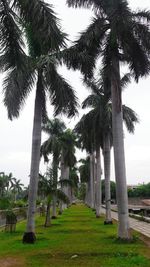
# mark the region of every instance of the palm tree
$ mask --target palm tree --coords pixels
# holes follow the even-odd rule
[[[22,192],[22,187],[25,185],[22,184],[20,179],[18,180],[15,178],[14,177],[11,183],[11,187],[10,188],[12,192],[14,195],[14,201],[16,202],[17,193],[18,194]]]
[[[41,194],[42,192],[47,199],[47,206],[45,222],[44,226],[47,227],[51,226],[51,216],[50,212],[51,204],[52,198],[53,200],[55,195],[56,201],[59,200],[60,200],[66,203],[70,202],[69,201],[68,197],[59,189],[56,187],[60,184],[57,180],[57,185],[55,179],[53,169],[49,168],[48,168],[46,173],[43,177],[43,175],[40,175],[40,181],[39,179],[40,188],[40,192]],[[66,181],[61,181],[61,183],[66,183]]]
[[[67,0],[68,5],[74,7],[92,7],[96,14],[92,22],[87,29],[81,36],[78,41],[78,46],[80,46],[81,50],[87,50],[87,53],[93,53],[93,58],[97,58],[98,54],[102,56],[102,61],[105,72],[109,73],[111,84],[112,111],[114,155],[115,163],[115,169],[117,193],[118,213],[119,222],[118,233],[118,237],[124,239],[130,239],[130,235],[128,215],[128,204],[126,180],[125,159],[124,150],[122,112],[122,101],[120,83],[120,62],[127,64],[134,76],[137,82],[139,78],[148,74],[150,67],[149,61],[150,41],[149,43],[150,35],[149,25],[150,19],[150,12],[145,10],[134,12],[132,12],[126,0],[99,0],[101,1],[93,0]]]
[[[104,164],[105,186],[105,193],[106,213],[106,217],[105,224],[112,223],[111,214],[111,205],[110,182],[110,153],[113,142],[112,125],[112,104],[110,100],[110,90],[111,84],[105,83],[105,79],[102,78],[96,84],[95,80],[86,82],[86,84],[92,90],[92,94],[88,96],[86,100],[83,103],[82,108],[92,108],[87,117],[90,118],[91,128],[94,122],[95,131],[97,131],[97,124],[99,127],[101,136],[103,153],[104,157]],[[130,133],[134,133],[135,125],[138,121],[137,114],[131,109],[123,104],[122,108],[123,112],[123,120],[125,124],[127,129]],[[122,77],[121,81],[121,85],[122,91],[125,87],[130,81],[130,76],[131,75],[127,74]]]
[[[0,195],[2,196],[7,195],[7,196],[9,195],[9,191],[12,187],[14,181],[16,181],[16,178],[13,177],[12,173],[9,173],[8,175],[3,172],[1,172],[0,175],[0,193],[1,191]]]
[[[90,157],[89,156],[85,158],[87,159],[80,159],[79,162],[80,163],[82,164],[79,166],[80,179],[81,183],[85,183],[86,184],[86,188],[85,203],[86,204],[89,206],[90,206]]]
[[[74,166],[70,168],[69,178],[70,184],[71,182],[70,191],[71,203],[75,203],[75,199],[78,192],[78,186],[79,182],[78,169],[78,168]]]
[[[61,139],[61,179],[68,179],[69,181],[70,175],[70,169],[74,167],[76,162],[75,152],[76,140],[76,136],[74,132],[73,134],[73,131],[69,129],[68,129],[62,134]],[[69,198],[71,204],[72,200],[71,191],[72,191],[70,186],[68,185],[64,187],[63,190]]]
[[[28,1],[17,0],[13,1],[2,0],[0,4],[1,13],[0,18],[0,35],[1,39],[0,50],[2,54],[0,58],[0,68],[7,73],[3,83],[4,91],[4,103],[8,111],[8,117],[12,119],[19,116],[20,110],[25,102],[27,97],[34,85],[36,88],[32,141],[32,150],[31,161],[30,178],[29,199],[28,214],[26,231],[23,238],[23,242],[32,243],[35,241],[35,226],[34,219],[36,208],[36,202],[38,179],[40,154],[41,136],[41,125],[42,121],[46,116],[46,94],[49,96],[51,103],[54,107],[54,111],[55,115],[62,112],[72,117],[76,111],[77,100],[71,87],[57,71],[58,62],[53,55],[65,46],[65,35],[61,30],[58,20],[51,6],[40,0]],[[29,54],[27,56],[23,49],[23,38],[22,33],[25,33],[26,42],[28,45]],[[44,64],[41,58],[49,53],[49,58]],[[25,31],[22,31],[22,26]]]
[[[55,185],[57,188],[58,174],[58,168],[60,159],[61,147],[61,141],[60,139],[62,135],[65,128],[65,124],[57,118],[53,119],[55,120],[51,120],[47,119],[47,122],[42,126],[43,131],[49,135],[48,139],[42,144],[41,149],[41,154],[44,158],[47,163],[48,161],[48,155],[51,154],[53,155],[53,176],[55,181]],[[56,197],[57,196],[53,195],[53,213],[52,217],[55,218],[56,218]]]
[[[98,161],[98,170],[100,175],[101,172],[99,171],[101,167],[100,166],[100,152],[97,158],[97,162],[95,162],[95,151],[96,149],[97,154],[99,150],[100,146],[101,138],[100,139],[101,134],[97,134],[99,133],[95,131],[93,118],[94,116],[93,112],[83,115],[83,116],[80,121],[79,121],[75,127],[74,131],[78,134],[79,138],[79,142],[81,143],[81,148],[86,150],[87,152],[90,156],[90,180],[89,184],[90,192],[90,206],[93,210],[94,209],[96,202],[95,204],[96,197],[95,199],[95,189],[99,188],[96,185],[97,181],[97,177],[99,179],[101,175],[99,176],[97,173],[96,168],[96,164]],[[100,199],[100,196],[97,196],[97,200],[99,203]],[[99,208],[97,208],[97,212],[99,212]],[[98,192],[96,194],[98,194],[101,192],[96,191]],[[95,173],[96,175],[96,180],[95,177]],[[97,217],[99,216],[97,213]],[[91,126],[92,123],[92,128]]]

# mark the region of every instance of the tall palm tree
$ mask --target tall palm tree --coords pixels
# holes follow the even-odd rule
[[[104,159],[104,164],[105,186],[105,192],[106,214],[106,218],[105,223],[108,224],[112,222],[111,215],[111,205],[110,182],[110,154],[111,148],[113,144],[112,121],[112,104],[110,100],[110,91],[111,83],[105,83],[105,79],[102,78],[98,82],[94,81],[87,81],[86,84],[92,90],[92,94],[88,96],[86,100],[83,103],[82,108],[90,108],[92,109],[89,113],[88,117],[90,117],[91,126],[94,124],[95,131],[97,131],[97,124],[101,132],[101,137],[102,143],[101,143],[103,151]],[[123,112],[123,120],[128,132],[133,133],[135,129],[135,125],[138,121],[137,114],[131,109],[123,104],[122,108]],[[130,81],[130,76],[131,75],[127,74],[122,77],[121,82],[121,89],[123,90],[127,85]]]
[[[54,57],[54,53],[61,51],[59,50],[65,46],[65,39],[66,35],[62,32],[57,18],[51,6],[40,0],[27,1],[17,0],[11,1],[3,0],[0,4],[0,8],[1,12],[0,17],[0,35],[1,39],[0,50],[2,54],[0,58],[0,68],[7,73],[3,83],[4,93],[4,103],[8,111],[8,117],[12,119],[19,116],[20,110],[25,102],[27,97],[34,86],[36,87],[36,92],[34,112],[33,130],[32,139],[32,150],[31,161],[30,178],[29,199],[28,214],[26,231],[23,238],[23,242],[32,243],[35,241],[35,226],[34,219],[36,208],[36,200],[38,180],[40,154],[41,136],[41,125],[42,121],[46,116],[46,95],[48,95],[51,103],[54,107],[54,111],[55,115],[62,112],[72,117],[76,111],[77,100],[71,87],[57,71],[58,62]],[[25,33],[24,37],[28,46],[28,56],[23,49],[23,33]],[[41,58],[49,53],[49,58],[44,64]],[[22,32],[22,26],[24,30]]]
[[[87,159],[80,159],[79,162],[80,163],[82,164],[79,166],[80,179],[81,183],[85,183],[86,184],[86,188],[85,203],[86,204],[89,206],[90,206],[90,157],[89,156],[85,158]]]
[[[72,169],[74,167],[76,162],[75,151],[76,140],[76,136],[71,129],[66,129],[68,130],[64,131],[62,135],[60,141],[61,139],[61,179],[66,179],[69,181],[71,181],[70,176],[71,167]],[[70,187],[69,182],[66,186],[62,186],[62,190],[68,197],[70,201],[69,205],[70,204],[72,203],[72,192],[73,182]],[[61,202],[60,205],[60,212],[61,214],[66,207],[67,209],[67,205],[66,204]]]
[[[90,8],[92,7],[95,12],[95,16],[86,31],[82,33],[78,41],[78,46],[80,46],[81,50],[87,50],[87,53],[92,51],[95,60],[99,54],[102,56],[102,61],[105,71],[109,72],[111,83],[112,113],[113,129],[114,156],[115,162],[115,169],[117,193],[118,213],[119,222],[118,233],[118,237],[124,239],[130,239],[130,235],[128,215],[128,204],[126,180],[125,159],[124,150],[122,114],[122,101],[120,85],[120,62],[127,64],[134,76],[136,81],[149,73],[150,66],[149,62],[150,42],[149,43],[150,35],[149,25],[150,19],[150,11],[140,10],[136,12],[132,12],[128,4],[127,0],[99,0],[101,1],[93,0],[67,0],[68,5],[74,7],[83,7]]]
[[[22,192],[22,187],[25,185],[22,184],[20,179],[18,180],[15,178],[13,178],[10,189],[11,189],[12,192],[14,196],[14,200],[16,203],[16,198],[18,194]]]
[[[57,118],[56,118],[52,120],[47,119],[47,122],[42,126],[43,131],[49,135],[48,139],[42,144],[41,149],[41,155],[44,156],[45,161],[49,162],[48,157],[49,156],[47,155],[52,154],[53,158],[53,168],[52,166],[53,172],[53,177],[55,182],[55,186],[57,189],[58,175],[58,168],[60,159],[61,147],[61,141],[60,139],[62,135],[65,128],[65,124]],[[53,195],[53,212],[52,217],[55,218],[56,218],[56,197],[57,196]]]
[[[90,198],[90,206],[93,210],[95,205],[95,203],[96,198],[99,203],[100,201],[100,195],[95,198],[95,189],[99,188],[96,185],[97,181],[98,183],[97,178],[100,179],[101,174],[100,169],[101,169],[100,164],[100,153],[99,153],[101,138],[101,132],[99,131],[95,131],[94,122],[93,118],[95,117],[93,113],[93,112],[83,115],[83,116],[80,121],[79,121],[75,127],[74,131],[78,134],[79,138],[79,142],[81,143],[81,148],[86,150],[87,152],[90,156],[90,180],[89,184]],[[97,162],[95,162],[95,150],[97,153]],[[96,195],[101,193],[99,192],[97,191]],[[99,208],[97,208],[97,212],[99,213]],[[97,166],[98,168],[98,173],[96,170]],[[97,217],[99,217],[99,214],[97,214]],[[97,165],[95,164],[98,163]],[[100,175],[97,174],[99,173]]]

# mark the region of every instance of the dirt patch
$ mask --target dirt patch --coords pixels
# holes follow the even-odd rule
[[[2,259],[0,259],[0,266],[3,267],[23,267],[24,266],[24,262],[23,264],[22,260],[9,257],[8,258]]]

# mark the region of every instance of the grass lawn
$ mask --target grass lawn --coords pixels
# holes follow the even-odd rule
[[[24,222],[18,224],[16,233],[11,234],[3,232],[0,232],[0,267],[47,267],[51,266],[56,267],[104,267],[150,267],[150,250],[140,241],[136,237],[133,243],[128,244],[124,244],[116,240],[116,233],[117,229],[116,225],[108,225],[104,226],[103,219],[96,219],[94,212],[82,205],[73,206],[64,212],[64,214],[53,221],[53,226],[49,228],[43,228],[44,218],[37,218],[36,224],[37,242],[33,245],[24,245],[21,241],[25,226]],[[71,257],[77,254],[77,257]]]

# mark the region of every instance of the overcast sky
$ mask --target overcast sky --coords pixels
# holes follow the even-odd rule
[[[128,184],[133,184],[150,182],[150,118],[150,77],[142,80],[137,84],[133,81],[125,91],[123,94],[123,102],[136,111],[140,119],[140,124],[136,126],[136,130],[134,136],[125,132],[125,144],[126,160],[127,180]],[[22,180],[24,184],[28,184],[29,180],[31,149],[32,128],[34,103],[35,92],[33,92],[27,100],[26,104],[20,114],[20,118],[11,122],[7,119],[7,113],[3,103],[3,97],[1,93],[0,98],[0,171],[4,171],[6,173],[12,172],[15,177]],[[76,9],[68,8],[65,4],[65,0],[47,0],[47,2],[53,4],[58,15],[61,19],[61,23],[64,31],[68,33],[71,40],[75,40],[78,36],[78,33],[86,28],[90,21],[92,16],[92,12],[85,9]],[[87,89],[83,87],[80,73],[66,70],[65,68],[59,70],[75,89],[78,97],[82,102],[89,93]],[[134,9],[140,8],[144,9],[149,7],[149,0],[129,0],[130,6]],[[67,121],[69,128],[77,122],[78,118],[77,118]],[[2,93],[2,74],[0,77],[0,87]],[[112,179],[114,179],[113,162],[112,163]],[[41,170],[44,171],[44,167],[41,163]],[[52,117],[52,113],[48,115]]]

